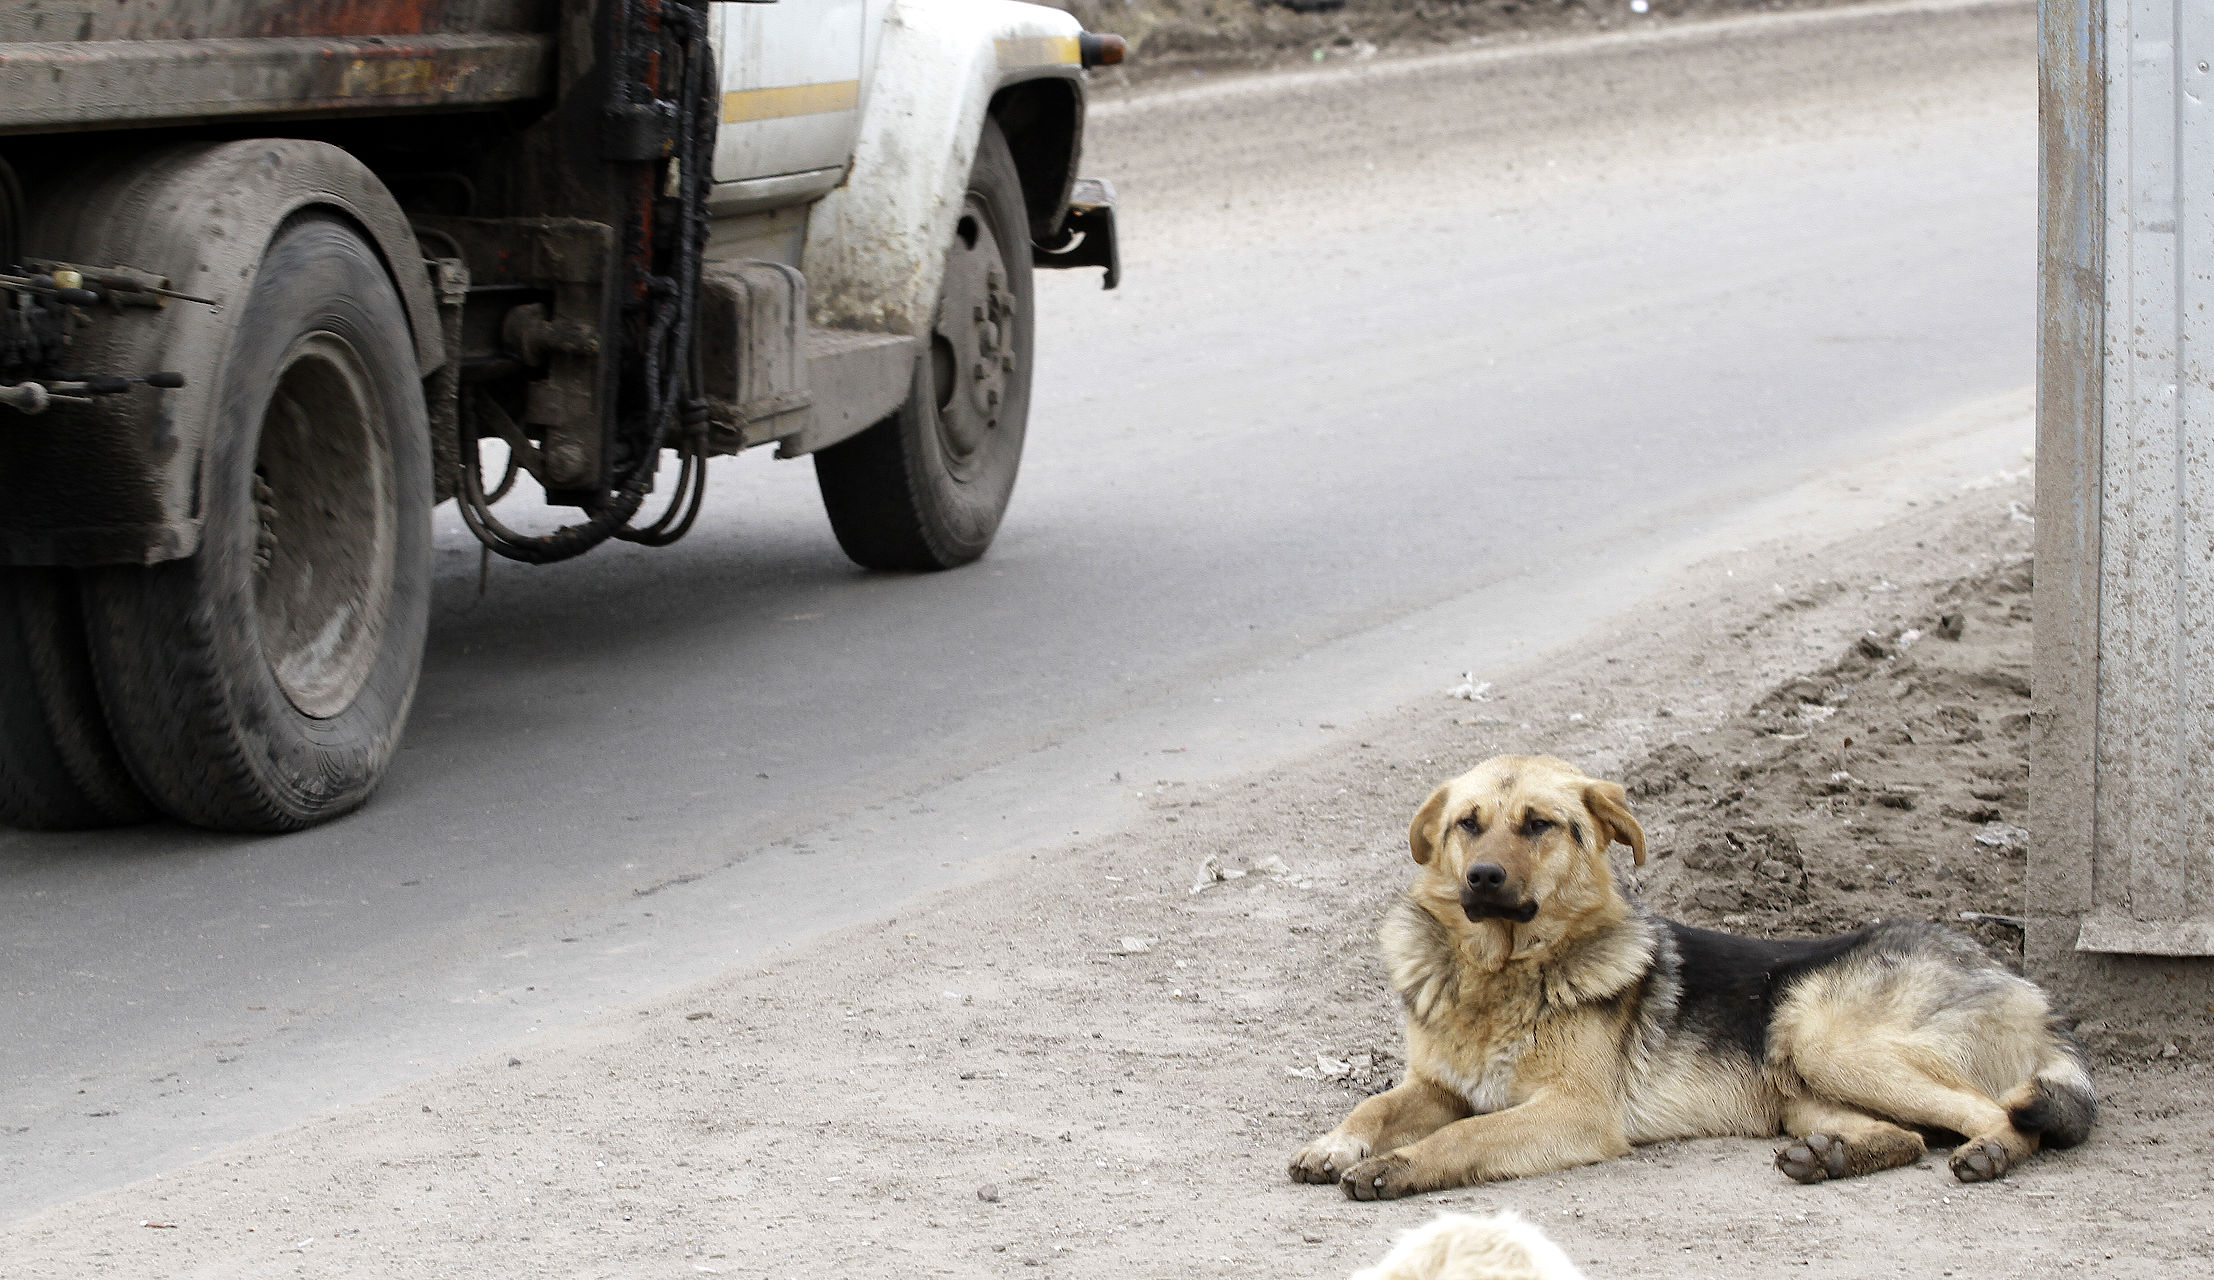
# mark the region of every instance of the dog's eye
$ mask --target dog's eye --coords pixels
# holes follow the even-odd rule
[[[1474,813],[1460,820],[1456,825],[1471,835],[1481,835],[1481,825],[1478,818]]]
[[[1535,838],[1556,827],[1556,823],[1541,817],[1532,815],[1525,818],[1521,828],[1521,834],[1526,838]]]

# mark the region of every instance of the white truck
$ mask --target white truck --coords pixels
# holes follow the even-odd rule
[[[683,535],[698,512],[709,457],[764,445],[811,458],[837,540],[864,567],[939,570],[975,560],[992,541],[1020,462],[1031,374],[1033,266],[1118,269],[1112,188],[1078,177],[1088,66],[1120,60],[1122,44],[1053,9],[1001,0],[21,0],[0,8],[0,823],[31,828],[93,827],[166,814],[222,831],[294,830],[358,807],[378,784],[404,728],[421,664],[431,582],[431,509],[449,498],[488,551],[531,563],[568,559],[613,538],[660,546]],[[499,504],[528,494],[572,515],[525,533]]]

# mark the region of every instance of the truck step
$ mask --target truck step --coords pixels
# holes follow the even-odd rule
[[[884,419],[905,400],[913,372],[917,341],[905,335],[808,325],[806,279],[792,266],[761,260],[713,262],[701,273],[700,338],[705,392],[711,406],[711,446],[719,453],[780,441],[779,457],[797,457],[834,444]]]
[[[918,341],[910,336],[849,329],[811,328],[806,339],[806,367],[813,409],[805,429],[780,441],[779,458],[798,457],[844,440],[891,415],[906,400],[913,376]]]

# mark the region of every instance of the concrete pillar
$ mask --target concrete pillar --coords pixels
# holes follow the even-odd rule
[[[2086,1024],[2091,1037],[2117,1049],[2214,1048],[2214,658],[2214,57],[2214,5],[2163,0],[2042,0],[2040,37],[2042,157],[2036,623],[2037,734],[2033,743],[2028,957],[2032,968]]]

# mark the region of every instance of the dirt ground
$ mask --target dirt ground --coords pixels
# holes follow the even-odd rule
[[[187,1169],[55,1208],[0,1236],[9,1278],[111,1276],[1343,1276],[1441,1207],[1519,1207],[1595,1276],[2203,1275],[2214,1250],[2208,1063],[2192,1047],[2127,1048],[2090,1016],[2106,1110],[2092,1142],[1979,1188],[1954,1183],[1940,1160],[1854,1182],[1801,1187],[1773,1172],[1767,1141],[1663,1143],[1604,1166],[1395,1203],[1362,1204],[1284,1179],[1287,1154],[1395,1074],[1399,1033],[1372,939],[1381,910],[1406,879],[1405,818],[1435,781],[1495,751],[1552,751],[1629,782],[1656,854],[1637,887],[1665,911],[1750,932],[1811,932],[1884,916],[1962,921],[2003,955],[2016,953],[2030,567],[2027,477],[2008,473],[1844,545],[1745,549],[1694,570],[1637,617],[1463,699],[1440,695],[1362,725],[1328,726],[1328,745],[1290,768],[1213,785],[1123,780],[1148,802],[1142,821],[1112,836],[1011,855],[963,888],[578,1030],[556,1031],[368,1103],[231,1148]]]
[[[1129,59],[1120,70],[1100,73],[1117,83],[1145,83],[1165,77],[1224,70],[1278,66],[1289,62],[1358,59],[1494,40],[1623,29],[1750,12],[1832,7],[1857,0],[1645,0],[1642,12],[1633,0],[1054,0],[1044,0],[1077,16],[1089,30],[1122,34],[1130,43]]]
[[[2030,597],[2034,568],[2020,535],[2004,539],[1993,563],[1940,589],[1920,612],[1886,619],[1843,643],[1841,657],[1771,689],[1724,724],[1661,744],[1626,771],[1626,782],[1666,853],[1644,878],[1643,896],[1663,913],[1697,924],[1767,934],[1837,933],[1877,918],[1919,917],[1964,927],[2019,968],[2022,934],[2013,914],[2022,899],[2030,717]],[[1856,587],[1833,578],[1777,601],[1781,611],[1805,610]]]

